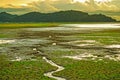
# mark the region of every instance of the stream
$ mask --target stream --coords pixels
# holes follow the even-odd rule
[[[43,55],[43,60],[44,60],[49,64],[55,67],[57,67],[57,70],[45,73],[44,72],[44,76],[58,80],[67,80],[65,78],[53,76],[54,73],[64,70],[64,67],[58,65],[51,60],[50,60]],[[35,48],[34,50],[36,51],[41,55],[43,54],[38,50]]]
[[[57,70],[49,72],[44,74],[44,76],[46,76],[50,78],[53,78],[57,80],[67,80],[64,78],[53,76],[54,73],[64,70],[64,67],[58,65],[50,60],[49,60],[45,57],[43,57],[44,60],[51,65],[58,68]]]

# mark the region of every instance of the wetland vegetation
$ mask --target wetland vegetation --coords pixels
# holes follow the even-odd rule
[[[96,25],[95,24],[88,24],[86,25],[89,27],[84,27],[86,24],[78,24],[74,25],[70,24],[54,23],[1,23],[0,26],[0,80],[51,80],[55,80],[54,78],[50,78],[46,76],[43,75],[46,73],[51,72],[57,70],[57,67],[50,64],[49,65],[49,61],[51,61],[57,65],[62,66],[64,69],[61,70],[52,74],[54,76],[59,77],[63,79],[70,80],[120,80],[120,35],[120,23],[108,24],[103,23],[105,24],[99,23],[101,24],[96,27],[91,27]],[[44,60],[43,57],[45,57],[48,59],[48,63]],[[98,27],[100,26],[103,28]]]

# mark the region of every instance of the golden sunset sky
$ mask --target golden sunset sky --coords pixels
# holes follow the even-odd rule
[[[101,13],[106,15],[109,16],[110,16],[118,20],[120,20],[120,0],[0,0],[0,12],[7,12],[13,14],[22,14],[35,11],[44,13],[48,13],[53,12],[67,10],[75,10],[87,12],[90,14],[95,14],[93,13],[97,14]]]

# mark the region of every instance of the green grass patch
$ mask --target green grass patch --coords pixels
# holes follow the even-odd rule
[[[75,60],[77,61],[70,59],[55,59],[56,63],[57,63],[65,67],[65,70],[62,71],[54,74],[56,76],[61,76],[67,79],[68,80],[120,80],[120,69],[119,65],[120,67],[120,62],[110,61],[111,60],[105,61],[100,61],[96,62],[92,61],[79,61]]]
[[[84,33],[76,35],[73,36],[78,36],[79,37],[83,40],[95,40],[101,43],[106,44],[119,44],[120,42],[120,29],[109,29],[100,31],[95,31],[88,33]]]
[[[9,29],[14,28],[33,28],[46,27],[56,27],[61,23],[0,23],[0,28],[2,29],[7,28],[11,28]]]
[[[0,34],[0,38],[8,38],[15,37],[15,34],[11,35],[12,34]]]
[[[57,69],[47,63],[43,60],[42,59],[41,57],[39,60],[40,61],[27,61],[15,62],[11,62],[6,60],[5,56],[1,56],[0,54],[0,80],[53,80],[55,79],[51,79],[49,78],[44,76],[43,74],[49,71]]]
[[[96,31],[94,33],[94,31],[90,33],[87,33],[81,35],[83,36],[102,36],[100,37],[104,36],[117,37],[119,37],[120,35],[120,29],[106,29],[108,30]]]

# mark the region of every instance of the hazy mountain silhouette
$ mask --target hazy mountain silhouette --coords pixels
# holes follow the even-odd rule
[[[8,22],[12,20],[16,17],[18,16],[16,15],[12,15],[8,13],[4,12],[1,12],[0,15],[0,22]]]
[[[117,20],[110,18],[112,17],[110,17],[100,14],[89,15],[89,14],[84,12],[78,11],[71,10],[67,11],[63,11],[51,13],[47,13],[31,12],[23,15],[17,16],[19,15],[12,15],[4,12],[0,13],[0,22],[114,22]]]

